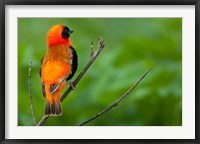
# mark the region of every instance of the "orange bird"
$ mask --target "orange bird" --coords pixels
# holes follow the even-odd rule
[[[47,43],[48,47],[47,51],[45,55],[41,61],[40,75],[42,80],[42,92],[45,99],[46,100],[45,115],[50,115],[57,116],[62,114],[62,109],[60,103],[60,97],[61,91],[69,80],[72,78],[75,73],[77,69],[78,63],[78,58],[75,50],[72,45],[70,41],[70,35],[73,31],[68,28],[68,27],[61,25],[53,25],[55,26],[51,27],[47,35]]]

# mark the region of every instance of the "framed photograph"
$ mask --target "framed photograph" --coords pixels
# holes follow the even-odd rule
[[[1,66],[2,70],[1,78],[2,82],[1,93],[1,139],[1,143],[27,143],[31,142],[52,143],[80,143],[84,142],[103,143],[199,143],[199,112],[198,83],[198,78],[195,73],[198,74],[199,36],[200,2],[187,0],[177,1],[143,1],[136,0],[123,2],[99,1],[93,2],[67,1],[63,2],[45,1],[38,2],[32,1],[7,1],[1,2],[1,55],[2,59]]]

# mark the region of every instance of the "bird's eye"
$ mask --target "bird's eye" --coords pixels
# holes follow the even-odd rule
[[[62,32],[62,37],[66,39],[69,38],[70,34],[69,32],[69,28],[65,26]]]

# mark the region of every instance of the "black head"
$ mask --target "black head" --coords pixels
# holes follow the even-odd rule
[[[66,39],[67,39],[71,36],[69,35],[75,31],[69,29],[68,27],[64,26],[62,33],[62,37]]]

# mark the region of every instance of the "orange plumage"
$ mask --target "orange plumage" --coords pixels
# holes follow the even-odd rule
[[[63,82],[55,92],[56,93],[52,93],[53,90],[61,83],[63,79],[67,78],[67,80],[71,79],[75,72],[77,68],[77,57],[76,52],[72,46],[70,39],[69,40],[70,35],[73,31],[68,28],[68,27],[61,25],[54,25],[49,31],[47,35],[47,39],[48,49],[45,55],[42,60],[42,64],[41,68],[40,73],[42,80],[43,90],[43,94],[46,100],[45,115],[60,115],[62,114],[62,110],[60,104],[60,95],[61,91],[64,87],[66,85],[66,81]]]

